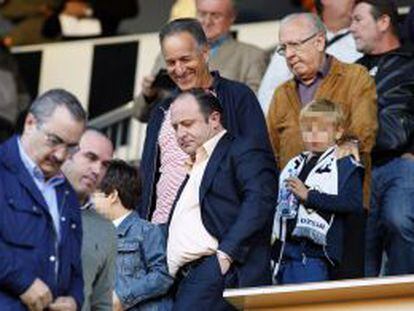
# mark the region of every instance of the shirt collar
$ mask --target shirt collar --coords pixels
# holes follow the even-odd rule
[[[19,153],[21,159],[25,167],[33,178],[40,182],[45,183],[45,177],[43,173],[39,167],[29,156],[24,149],[24,148],[21,142],[21,137],[18,137],[17,141]],[[62,184],[64,181],[64,176],[63,174],[59,172],[54,176],[47,181],[50,185],[55,186]]]
[[[95,205],[91,197],[89,196],[86,201],[81,207],[81,210],[84,210],[95,209]]]
[[[197,149],[196,153],[195,158],[194,158],[190,156],[185,162],[185,166],[188,173],[190,173],[195,163],[199,163],[202,162],[210,157],[219,141],[226,133],[228,131],[224,129],[222,131],[218,133],[207,141],[200,147]]]
[[[203,144],[203,146],[199,148],[203,148],[206,153],[208,157],[210,157],[219,141],[226,133],[227,132],[224,128],[222,131],[218,133]]]
[[[331,67],[331,63],[332,57],[328,55],[325,55],[321,66],[320,67],[317,72],[316,77],[310,85],[306,85],[308,86],[312,85],[317,81],[326,77],[328,74]],[[299,83],[305,85],[299,78],[295,77],[295,80]]]
[[[219,47],[226,41],[231,38],[229,33],[227,33],[221,36],[216,40],[210,43],[209,42],[210,49],[215,49]]]
[[[132,211],[128,211],[126,214],[114,220],[113,221],[114,226],[117,227],[132,213]]]

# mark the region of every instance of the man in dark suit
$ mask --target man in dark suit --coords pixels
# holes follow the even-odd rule
[[[227,310],[233,308],[221,297],[225,287],[244,287],[270,284],[270,229],[277,192],[277,173],[274,159],[265,142],[248,138],[235,138],[223,128],[221,119],[223,110],[216,96],[210,92],[197,89],[179,95],[171,107],[171,120],[180,148],[190,157],[188,165],[188,175],[177,197],[169,225],[168,234],[167,255],[170,274],[180,279],[175,299],[174,310]]]

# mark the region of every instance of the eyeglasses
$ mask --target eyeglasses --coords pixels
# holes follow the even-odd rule
[[[210,19],[215,22],[219,21],[225,18],[227,16],[222,13],[216,12],[210,12],[198,11],[197,14],[197,18],[200,20],[205,20]]]
[[[44,127],[40,124],[41,125],[37,125],[38,130],[42,132],[44,134],[46,141],[47,146],[53,149],[64,149],[68,154],[72,155],[76,153],[79,149],[79,147],[78,143],[71,143],[65,142],[62,138],[55,134],[51,133],[44,129]]]
[[[303,44],[304,44],[313,38],[321,32],[317,32],[302,40],[294,42],[288,42],[277,46],[276,51],[279,55],[284,56],[286,56],[286,51],[288,47],[292,48],[295,52],[299,51],[301,48]]]

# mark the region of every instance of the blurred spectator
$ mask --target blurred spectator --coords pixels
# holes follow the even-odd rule
[[[58,6],[61,0],[8,0],[0,9],[0,13],[5,20],[8,20],[11,24],[11,30],[6,34],[7,40],[6,39],[8,45],[18,45],[42,43],[49,40],[42,35],[42,27],[47,17],[49,17]]]
[[[167,64],[168,74],[177,85],[171,97],[155,103],[147,128],[142,156],[141,167],[143,182],[143,193],[139,208],[141,217],[156,223],[166,223],[179,188],[185,177],[186,173],[184,165],[187,156],[178,146],[171,123],[170,104],[180,92],[196,87],[208,89],[217,94],[224,110],[223,117],[226,128],[236,136],[255,137],[270,150],[266,126],[263,114],[253,92],[246,85],[230,80],[221,77],[218,72],[210,72],[208,65],[209,48],[205,34],[200,23],[194,19],[178,19],[169,23],[162,28],[159,36],[162,52]]]
[[[173,20],[179,18],[192,18],[196,17],[196,11],[195,0],[176,0],[173,5],[171,9],[170,20]]]
[[[118,26],[121,20],[127,18],[137,15],[139,10],[137,0],[119,0],[115,2],[111,0],[66,0],[46,21],[43,30],[44,35],[49,38],[58,38],[71,39],[102,36],[111,36],[116,34]]]
[[[414,274],[414,206],[414,51],[412,47],[402,45],[398,36],[397,10],[392,0],[359,0],[353,12],[351,30],[354,36],[358,50],[364,53],[364,57],[358,61],[369,69],[370,74],[375,78],[378,97],[378,111],[379,129],[375,145],[372,152],[373,171],[371,207],[368,220],[366,234],[366,276],[378,276],[382,266],[383,250],[387,256],[385,271],[386,275],[409,274]]]
[[[230,33],[230,27],[234,23],[236,16],[236,12],[234,4],[234,0],[196,0],[197,13],[197,17],[201,24],[206,35],[210,49],[208,62],[210,70],[218,70],[221,75],[226,78],[247,84],[253,91],[257,92],[261,80],[267,65],[267,57],[264,51],[256,47],[236,41]],[[151,75],[144,77],[142,84],[142,94],[136,98],[136,115],[139,120],[147,123],[149,110],[152,102],[163,97],[161,92],[154,82],[159,71],[166,66],[164,61],[161,55],[159,55],[152,69]]]
[[[109,139],[95,130],[87,129],[83,134],[80,140],[77,152],[69,157],[62,166],[62,171],[71,184],[75,191],[81,204],[82,228],[83,233],[82,242],[82,251],[81,255],[84,281],[84,293],[85,297],[82,309],[84,311],[96,310],[107,311],[112,311],[112,294],[114,286],[116,247],[116,238],[115,229],[111,222],[102,217],[95,211],[91,197],[104,176],[113,154],[113,149],[112,144]]]
[[[30,99],[30,97],[27,91],[18,70],[17,63],[13,57],[5,46],[0,45],[0,142],[2,142],[11,136],[16,129],[16,123],[19,116],[27,107]]]
[[[140,218],[135,210],[141,191],[141,185],[138,170],[121,160],[113,160],[109,166],[107,173],[102,181],[99,191],[94,196],[94,200],[97,211],[113,222],[116,228],[118,251],[116,262],[116,272],[115,289],[113,293],[113,310],[152,310],[169,311],[172,306],[172,301],[165,296],[169,288],[173,284],[173,279],[168,272],[166,258],[166,245],[165,234],[161,228]]]
[[[312,101],[303,108],[300,113],[300,125],[305,151],[290,160],[281,173],[279,184],[278,204],[276,208],[273,231],[276,238],[274,249],[275,253],[273,258],[276,263],[273,275],[278,284],[286,284],[325,281],[332,278],[330,270],[341,264],[344,253],[352,250],[345,248],[345,238],[353,228],[345,228],[346,216],[350,214],[362,214],[363,209],[362,196],[364,169],[352,156],[337,157],[338,144],[344,131],[343,125],[344,117],[339,105],[324,99]]]
[[[327,29],[326,37],[327,35],[326,52],[334,56],[341,61],[348,63],[352,63],[363,55],[356,51],[355,43],[348,29],[351,21],[351,12],[354,5],[354,0],[315,0],[315,4],[317,5],[318,13],[322,19]],[[258,95],[258,99],[266,116],[276,88],[288,80],[292,78],[292,74],[289,69],[284,58],[277,53],[274,53],[261,83]]]

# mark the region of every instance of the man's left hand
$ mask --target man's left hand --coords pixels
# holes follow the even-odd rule
[[[49,310],[52,311],[76,311],[77,309],[76,301],[75,301],[73,297],[67,296],[61,296],[63,297],[58,297],[53,303],[49,305]]]
[[[358,143],[357,143],[353,141],[345,141],[338,146],[337,154],[337,158],[339,159],[345,157],[349,155],[353,155],[356,161],[360,162],[360,157],[359,152]]]

